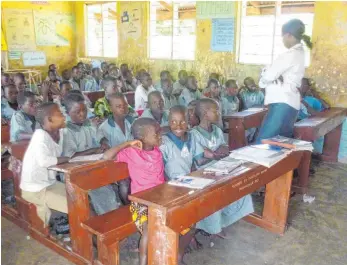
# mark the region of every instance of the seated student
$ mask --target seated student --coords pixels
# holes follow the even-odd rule
[[[174,96],[179,97],[184,89],[187,88],[188,75],[186,71],[184,70],[180,70],[178,74],[178,79],[173,85],[173,94]]]
[[[220,79],[220,75],[217,73],[212,73],[209,75],[208,84],[211,79],[215,79],[219,81],[220,82],[221,82]],[[206,97],[211,97],[210,90],[208,85],[207,83],[207,87],[203,90],[203,95]]]
[[[118,78],[120,76],[120,72],[118,67],[116,66],[115,65],[111,67],[111,63],[108,71],[108,76],[115,77],[113,78]]]
[[[302,84],[299,90],[301,95],[301,104],[299,112],[298,117],[299,120],[304,119],[308,117],[313,116],[322,111],[326,109],[330,108],[329,104],[322,99],[320,98],[319,94],[314,91],[310,86],[310,83],[308,78],[303,78],[302,80]]]
[[[239,111],[240,100],[239,99],[237,95],[238,95],[238,88],[237,83],[235,80],[229,79],[225,84],[225,88],[226,92],[224,97],[223,98],[223,115],[230,115],[234,113]]]
[[[39,128],[39,124],[36,120],[35,117],[37,106],[37,102],[36,95],[29,91],[25,91],[17,95],[19,96],[17,99],[20,110],[14,113],[11,119],[10,128],[10,142],[14,142],[22,140],[26,140],[31,139],[35,129]]]
[[[63,69],[62,76],[62,82],[67,81],[71,83],[73,90],[79,90],[79,86],[74,80],[73,82],[71,70],[67,69],[65,69],[64,71]]]
[[[53,102],[55,98],[59,97],[61,96],[60,85],[59,81],[52,81],[54,80],[54,74],[50,75],[53,79],[48,81],[44,81],[42,84],[41,88],[41,92],[43,100],[43,102]]]
[[[193,100],[198,100],[202,98],[202,95],[198,88],[197,81],[195,77],[193,76],[189,76],[187,79],[187,87],[183,89],[183,90],[180,96],[179,97],[179,104],[182,105],[186,106]]]
[[[163,92],[162,89],[162,83],[170,79],[171,81],[171,76],[169,71],[165,70],[160,72],[160,80],[155,83],[154,86],[155,89],[161,92]]]
[[[5,73],[1,72],[1,87],[4,91],[4,87],[11,84],[12,82],[12,81],[9,74],[7,73]]]
[[[254,107],[260,107],[264,105],[264,94],[255,83],[253,79],[254,78],[249,77],[245,78],[244,83],[245,86],[241,89],[240,94],[241,101],[243,110]]]
[[[106,62],[102,62],[101,65],[102,74],[102,78],[105,78],[108,74],[108,63]]]
[[[60,84],[60,80],[59,82],[56,70],[49,70],[48,73],[48,78],[51,83],[56,85],[58,88]]]
[[[101,68],[96,67],[94,68],[92,68],[92,77],[94,78],[95,82],[95,91],[96,91],[100,90],[100,86],[102,79],[102,73],[100,69]]]
[[[190,129],[194,127],[199,125],[200,122],[198,116],[197,116],[195,111],[198,100],[194,100],[189,103],[187,108],[188,116],[188,121],[189,127]]]
[[[1,116],[6,122],[6,123],[10,121],[12,116],[18,109],[18,105],[17,98],[18,92],[16,87],[12,84],[9,84],[4,86],[4,96],[1,100]]]
[[[62,78],[59,76],[56,65],[54,64],[50,64],[52,65],[49,65],[48,69],[48,73],[50,71],[54,71],[56,75],[56,79],[60,82],[62,81]],[[47,76],[45,81],[50,81],[50,79],[49,75]]]
[[[142,113],[141,117],[151,118],[154,119],[159,123],[161,127],[168,126],[168,111],[164,111],[164,99],[162,94],[158,91],[153,91],[149,93],[148,98],[148,108],[144,110],[143,115]]]
[[[76,66],[75,66],[73,67],[72,68],[72,72],[71,77],[72,75],[72,81],[76,83],[81,91],[81,83],[83,78],[83,74],[80,69]]]
[[[86,67],[84,63],[82,62],[78,62],[76,66],[77,66],[83,76],[84,75],[86,74]]]
[[[119,145],[127,141],[133,140],[133,137],[131,133],[131,126],[135,118],[129,115],[129,106],[125,96],[122,93],[118,92],[113,94],[109,95],[108,99],[112,113],[99,127],[97,133],[97,138],[98,142],[102,141],[106,143],[111,147]]]
[[[136,80],[136,87],[140,85],[141,85],[141,78],[144,73],[146,73],[148,72],[144,69],[140,69],[136,74],[135,78]]]
[[[208,86],[207,86],[210,92],[210,98],[211,98],[217,102],[219,106],[219,120],[217,125],[222,129],[223,129],[223,123],[222,116],[224,115],[223,111],[224,109],[223,107],[225,99],[221,97],[221,86],[218,80],[213,78],[208,81]]]
[[[125,77],[126,72],[129,70],[128,64],[124,63],[120,65],[120,74],[124,79]]]
[[[139,85],[136,89],[134,97],[135,99],[135,110],[140,112],[147,108],[148,94],[153,91],[155,91],[154,87],[152,85],[152,79],[150,74],[146,72],[141,75],[141,85]]]
[[[211,164],[211,161],[221,159],[229,154],[229,149],[225,142],[222,130],[215,125],[219,119],[219,106],[213,99],[205,98],[198,101],[196,108],[196,112],[200,120],[200,124],[191,130],[192,141],[194,142],[196,147],[193,155],[195,164],[198,169],[200,169],[206,166],[206,164]],[[210,234],[217,235],[223,238],[225,237],[225,233],[224,228],[246,216],[254,211],[253,206],[252,197],[249,195],[246,196],[211,215],[197,223],[196,228],[204,231]]]
[[[163,157],[160,151],[159,147],[161,144],[161,129],[159,125],[154,119],[148,118],[139,118],[132,124],[132,131],[133,135],[136,140],[131,141],[112,148],[104,153],[104,159],[113,160],[117,162],[124,162],[128,164],[129,172],[131,183],[131,192],[132,194],[152,188],[165,182]],[[147,264],[148,236],[148,208],[141,204],[131,202],[130,210],[134,221],[141,234],[140,245],[140,264],[143,265]],[[180,251],[180,261],[183,257],[185,248],[189,243],[192,237],[192,233],[187,231],[187,229],[181,233],[186,235],[181,238]]]
[[[133,76],[132,72],[130,70],[126,70],[122,79],[123,84],[122,88],[122,92],[124,92],[135,91],[135,90],[137,86],[137,82],[135,78]]]
[[[18,93],[24,92],[25,91],[27,86],[26,87],[26,82],[25,77],[23,73],[15,73],[13,77],[13,81],[18,91]]]
[[[167,80],[162,81],[161,86],[162,93],[164,97],[164,108],[165,110],[169,110],[172,106],[178,105],[178,101],[176,97],[172,94],[173,88],[171,79],[167,79]]]
[[[87,117],[88,119],[92,119],[97,123],[101,121],[97,118],[95,118],[95,115],[90,108],[91,103],[87,97],[79,90],[70,90],[64,94],[64,97],[61,97],[60,100],[55,101],[55,103],[57,103],[59,105],[62,112],[66,118],[67,121],[70,121],[70,117],[67,112],[65,104],[65,98],[72,94],[76,95],[76,94],[83,98],[85,103],[87,107]],[[68,87],[69,86],[69,82],[66,86]]]
[[[66,188],[64,184],[56,180],[56,172],[47,169],[49,167],[58,164],[64,163],[69,161],[69,157],[61,157],[62,149],[59,144],[60,140],[60,129],[66,126],[64,117],[55,103],[49,102],[41,104],[38,108],[36,117],[42,128],[35,131],[23,158],[23,163],[20,186],[22,193],[22,197],[27,201],[36,205],[37,214],[46,226],[49,221],[51,213],[50,209],[65,213],[68,213],[66,193]]]

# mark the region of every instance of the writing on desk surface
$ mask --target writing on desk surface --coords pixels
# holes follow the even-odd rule
[[[238,188],[239,191],[241,191],[252,186],[253,185],[259,182],[259,177],[267,171],[267,169],[262,170],[262,171],[252,175],[244,179],[239,181],[233,185],[231,186],[234,188]]]

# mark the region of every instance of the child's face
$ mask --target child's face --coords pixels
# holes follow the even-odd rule
[[[199,125],[199,120],[195,113],[195,107],[191,106],[193,107],[188,107],[188,121],[191,128],[195,127],[195,126]]]
[[[179,82],[183,85],[185,85],[186,84],[188,80],[187,81],[188,77],[188,76],[186,72],[182,73],[179,77]]]
[[[300,89],[300,90],[302,97],[304,97],[310,89],[310,86],[308,81],[304,79],[303,78],[302,83]]]
[[[220,115],[219,110],[219,106],[216,102],[216,104],[211,104],[207,110],[206,111],[205,117],[209,122],[214,123],[218,122],[219,120]]]
[[[65,97],[67,93],[71,90],[72,90],[72,85],[70,83],[62,85],[61,91],[62,95],[62,97]]]
[[[65,127],[65,117],[60,110],[57,104],[52,110],[50,115],[46,121],[45,119],[45,125],[48,120],[49,125],[53,130],[57,130]]]
[[[221,88],[219,82],[218,84],[212,83],[211,83],[209,87],[211,92],[211,96],[214,98],[218,97],[220,96]]]
[[[25,102],[21,107],[24,112],[32,116],[35,116],[36,114],[37,104],[38,102],[36,97],[28,97]]]
[[[49,70],[53,70],[56,71],[57,69],[56,65],[54,64],[52,64],[49,69]]]
[[[173,90],[173,86],[171,80],[172,79],[167,79],[169,80],[162,81],[162,87],[163,91],[165,91],[170,95],[171,95]]]
[[[253,92],[257,90],[257,87],[253,79],[246,79],[245,81],[245,85],[248,89],[249,91]]]
[[[10,85],[5,88],[5,98],[11,103],[16,103],[17,101],[17,97],[18,93],[17,89],[14,85]]]
[[[108,96],[115,93],[120,92],[120,90],[117,83],[113,84],[109,84],[108,87],[105,88],[105,97],[108,98]]]
[[[50,71],[49,73],[49,77],[50,81],[55,82],[57,81],[57,75],[55,71]]]
[[[197,91],[197,81],[195,77],[193,78],[189,78],[187,81],[187,87],[190,89],[195,91],[196,89]]]
[[[160,78],[163,83],[165,81],[171,79],[170,76],[170,74],[165,72]]]
[[[116,78],[119,77],[119,69],[116,67],[112,67],[109,71],[109,75]]]
[[[183,137],[187,131],[188,129],[188,123],[187,118],[185,114],[181,112],[172,112],[170,116],[170,124],[169,124],[171,132],[178,137]]]
[[[112,98],[110,101],[110,107],[114,116],[117,117],[125,118],[128,115],[129,111],[129,107],[127,102],[125,98]]]
[[[125,71],[128,71],[128,65],[124,64],[126,65],[122,65],[120,70],[121,70],[122,75],[123,75],[127,72]]]
[[[235,84],[231,85],[231,86],[226,88],[227,94],[227,95],[232,96],[236,96],[238,92],[238,86]]]
[[[25,80],[24,80],[20,78],[15,78],[14,82],[17,89],[19,93],[24,92],[26,87],[26,85]]]
[[[1,78],[1,84],[2,86],[6,86],[10,84],[10,80],[9,76],[5,75],[2,75]]]
[[[70,117],[72,122],[78,124],[83,124],[85,121],[87,117],[87,108],[85,104],[86,103],[79,102],[77,102],[72,105],[71,109],[68,114],[69,114]]]
[[[67,81],[71,79],[71,71],[69,70],[65,70],[67,71],[63,71],[62,76],[63,79]]]
[[[150,110],[154,113],[161,114],[164,112],[164,101],[163,97],[158,95],[153,95],[149,101],[149,106]]]
[[[107,63],[103,63],[101,64],[101,68],[104,74],[105,72],[106,74],[108,67]]]
[[[143,129],[145,130],[143,139],[142,140],[144,144],[150,147],[156,147],[160,146],[162,141],[161,128],[159,124],[155,124],[157,125],[148,125]]]
[[[82,73],[80,69],[79,68],[75,68],[72,72],[72,77],[76,79],[78,79],[82,78]]]
[[[93,71],[93,77],[95,78],[99,78],[100,79],[102,74],[100,69],[98,67],[97,69]]]
[[[125,77],[125,78],[130,84],[133,80],[133,73],[132,75],[131,71],[127,71]]]
[[[146,75],[144,76],[143,77],[141,81],[142,86],[147,89],[148,88],[151,86],[152,86],[152,80],[151,76]]]

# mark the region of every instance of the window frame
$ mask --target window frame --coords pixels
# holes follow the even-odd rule
[[[88,53],[88,13],[87,6],[94,5],[101,5],[111,3],[115,3],[117,12],[118,15],[119,5],[118,7],[119,1],[101,1],[99,2],[85,2],[84,5],[84,28],[85,50],[84,55],[85,53],[85,57],[93,59],[110,59],[110,60],[119,58],[119,43],[120,37],[119,39],[120,34],[119,29],[119,22],[117,17],[116,23],[117,43],[117,56],[113,57],[99,56],[90,56]],[[104,48],[103,39],[105,38],[102,38],[102,52],[104,55]],[[102,33],[103,31],[103,20],[102,22]]]

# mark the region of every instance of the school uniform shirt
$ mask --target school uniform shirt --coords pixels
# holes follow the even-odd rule
[[[320,100],[314,97],[310,96],[305,96],[303,99],[308,105],[316,111],[320,112],[324,110],[325,109],[324,106]],[[301,120],[309,117],[310,116],[311,116],[308,111],[306,106],[302,103],[300,105],[300,109],[298,115],[298,119]]]
[[[134,120],[135,120],[132,116],[127,116],[125,119],[125,133],[123,133],[123,132],[116,122],[115,122],[113,117],[109,116],[99,127],[97,131],[97,141],[100,142],[105,137],[108,141],[109,146],[112,147],[117,146],[123,143],[134,139],[131,133],[131,126]]]
[[[187,88],[184,88],[180,96],[179,97],[179,104],[187,107],[190,102],[194,100],[198,100],[202,98],[203,97],[201,93],[198,88],[196,91],[191,91]]]
[[[10,104],[6,98],[2,98],[1,101],[1,117],[5,119],[10,120],[12,116],[17,110],[16,108],[18,108],[18,104]],[[15,108],[13,108],[14,106]]]
[[[215,234],[220,233],[222,229],[230,225],[248,215],[254,211],[252,199],[251,195],[246,195],[246,196],[234,202],[222,209],[216,212],[202,220],[197,223],[196,226],[197,229],[201,229],[210,234]],[[204,147],[208,148],[213,151],[217,150],[221,145],[225,145],[225,142],[222,130],[216,126],[212,124],[212,132],[208,132],[199,126],[194,127],[191,131],[192,137],[192,141],[194,141],[196,145],[195,152],[193,155],[194,161],[203,157]],[[206,165],[198,167],[201,169],[205,167],[214,163],[214,160]]]
[[[303,44],[300,43],[295,45],[277,58],[271,66],[265,68],[262,73],[260,78],[259,85],[261,88],[265,88],[266,93],[265,100],[265,105],[276,103],[285,103],[297,110],[300,110],[300,94],[297,88],[301,87],[301,81],[305,73],[305,58]],[[283,83],[276,81],[282,74],[283,79]]]
[[[148,94],[153,91],[155,91],[154,87],[152,86],[148,88],[148,90],[145,89],[141,83],[136,89],[134,97],[135,99],[135,110],[142,110],[146,109],[148,100]]]
[[[98,91],[99,90],[98,88],[99,86],[95,79],[91,76],[86,76],[86,77],[82,79],[80,89],[81,87],[81,91],[85,91],[90,92]]]
[[[161,127],[166,126],[168,126],[169,122],[168,120],[169,116],[169,112],[168,111],[164,111],[161,119],[160,124]],[[141,116],[142,117],[146,118],[150,118],[155,119],[150,109],[146,108],[148,109],[145,109]]]
[[[135,90],[134,87],[136,88],[137,86],[137,80],[134,78],[133,78],[131,83],[130,83],[125,79],[123,77],[123,82],[125,86],[125,90],[126,92],[130,92]]]
[[[178,101],[176,97],[173,95],[169,95],[165,93],[163,93],[164,99],[164,108],[165,110],[169,110],[172,107],[178,105]]]
[[[170,132],[165,135],[163,135],[162,140],[162,144],[160,147],[163,156],[165,168],[165,174],[170,180],[181,176],[184,176],[191,173],[191,169],[193,164],[193,155],[195,152],[195,144],[189,132],[187,134],[187,141],[183,141],[171,132]]]
[[[249,89],[245,89],[240,92],[240,97],[242,101],[243,104],[243,108],[246,109],[251,108],[255,106],[264,105],[264,96],[263,92],[259,90],[254,92],[247,90]]]
[[[80,88],[78,84],[79,83],[77,83],[72,79],[70,79],[69,82],[71,83],[73,91],[74,90],[80,90]]]
[[[62,143],[63,149],[63,156],[71,157],[77,152],[81,152],[93,148],[99,147],[100,145],[98,141],[96,136],[97,132],[97,128],[87,119],[83,125],[77,125],[68,120],[66,126],[63,130],[63,139]]]
[[[34,117],[29,115],[25,113],[21,110],[19,110],[14,113],[11,119],[10,126],[10,142],[14,142],[19,141],[19,134],[22,133],[33,133],[37,128],[41,128],[38,122],[36,122]]]
[[[132,147],[121,150],[117,155],[116,162],[124,162],[128,164],[129,173],[131,181],[131,194],[146,190],[161,184],[165,182],[164,173],[164,166],[162,153],[158,147],[154,147],[154,149],[149,151],[144,150]]]
[[[162,87],[161,82],[161,80],[157,81],[154,85],[154,88],[159,91],[162,92],[162,88],[160,87]]]
[[[52,137],[45,131],[41,129],[37,129],[33,135],[26,151],[24,155],[21,175],[20,188],[25,191],[32,192],[38,192],[49,186],[53,185],[56,181],[56,172],[48,169],[48,167],[52,166],[57,164],[57,158],[61,156],[62,151],[62,147],[52,139]]]
[[[186,87],[186,86],[181,84],[178,79],[173,85],[173,92],[171,92],[175,95],[180,95],[182,92]]]
[[[239,100],[237,96],[227,96],[229,95],[222,97],[222,103],[223,115],[230,115],[236,112],[238,112],[239,108],[239,104],[240,104]]]

